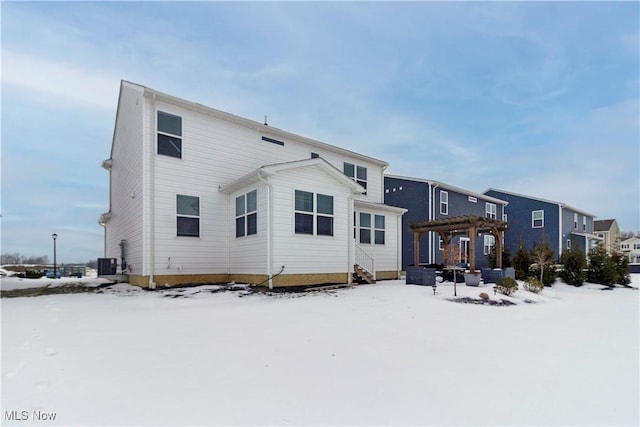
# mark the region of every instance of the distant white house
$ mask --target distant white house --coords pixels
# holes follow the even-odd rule
[[[604,247],[609,254],[620,251],[620,230],[618,225],[616,219],[608,219],[604,220],[594,220],[593,224],[594,228],[594,234],[600,238]]]
[[[110,210],[99,218],[105,230],[105,258],[118,258],[131,283],[144,286],[233,281],[281,286],[350,282],[355,279],[369,280],[398,278],[401,270],[401,217],[406,210],[383,204],[383,172],[389,166],[386,162],[162,93],[137,84],[122,81],[110,157],[102,163],[110,174]]]
[[[621,252],[627,256],[630,263],[640,263],[640,237],[632,237],[621,242],[620,247],[621,245]]]

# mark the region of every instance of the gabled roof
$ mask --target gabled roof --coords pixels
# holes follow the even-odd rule
[[[509,191],[493,188],[489,188],[483,193],[486,193],[490,191],[494,191],[520,197],[538,201],[557,205],[560,207],[565,208],[578,213],[594,218],[597,218],[594,214],[578,209],[562,202],[559,202],[542,198],[535,197],[527,195]]]
[[[613,225],[616,220],[614,219],[608,219],[604,220],[598,220],[594,221],[594,231],[609,231]]]
[[[256,181],[265,179],[281,171],[314,166],[319,167],[335,179],[339,181],[345,186],[349,188],[353,194],[361,194],[365,192],[365,188],[347,176],[342,172],[322,158],[314,158],[268,165],[263,166],[229,183],[219,187],[219,191],[228,194],[238,190]]]
[[[128,81],[122,80],[121,86],[127,85],[138,90],[142,90],[145,96],[155,98],[167,103],[208,115],[253,129],[261,133],[307,144],[311,146],[379,165],[385,168],[389,166],[387,162],[358,153],[302,136],[262,123],[209,107],[157,91],[153,89]]]
[[[478,198],[494,203],[499,204],[506,205],[509,203],[505,201],[485,194],[476,193],[472,191],[460,188],[449,184],[434,180],[419,178],[388,174],[386,174],[383,176],[391,178],[430,184],[434,186],[456,192],[462,194]]]

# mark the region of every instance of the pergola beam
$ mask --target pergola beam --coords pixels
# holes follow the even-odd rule
[[[469,266],[471,271],[475,271],[475,248],[476,236],[480,233],[488,233],[494,235],[496,239],[496,257],[497,265],[500,269],[502,266],[503,231],[507,231],[507,222],[478,216],[463,216],[450,218],[446,218],[410,224],[409,229],[413,232],[414,238],[414,265],[418,267],[419,263],[420,241],[423,234],[433,231],[438,233],[446,244],[448,246],[452,238],[457,235],[467,234],[469,238]]]

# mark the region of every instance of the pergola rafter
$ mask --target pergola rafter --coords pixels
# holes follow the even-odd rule
[[[496,254],[502,254],[503,240],[502,232],[507,230],[507,222],[478,216],[468,215],[413,223],[409,225],[409,230],[414,234],[414,265],[419,266],[419,255],[420,241],[423,234],[433,231],[438,233],[444,242],[446,251],[453,237],[466,234],[469,238],[469,268],[471,272],[475,271],[475,244],[476,236],[480,233],[489,233],[496,237]],[[502,268],[502,257],[499,255],[496,258],[498,267]]]

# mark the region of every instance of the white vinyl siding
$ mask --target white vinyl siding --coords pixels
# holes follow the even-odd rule
[[[105,252],[103,256],[120,260],[121,253],[120,242],[125,241],[126,262],[131,269],[131,274],[144,274],[144,230],[145,222],[143,214],[144,188],[144,179],[143,172],[147,163],[143,155],[145,146],[141,144],[143,140],[143,97],[140,92],[125,85],[121,92],[121,98],[118,108],[117,125],[114,132],[112,152],[111,156],[113,164],[110,172],[101,171],[105,174],[109,174],[110,182],[110,209],[112,213],[111,218],[105,226]],[[132,145],[131,141],[140,141]]]
[[[254,273],[263,275],[266,271],[266,229],[267,187],[262,183],[228,195],[217,190],[264,165],[288,162],[308,158],[310,152],[316,153],[340,171],[346,161],[359,167],[366,168],[367,195],[357,195],[354,199],[377,203],[383,202],[383,164],[367,157],[322,145],[295,135],[284,137],[277,131],[198,106],[171,99],[169,103],[161,93],[145,97],[143,87],[125,83],[122,88],[116,129],[114,135],[111,189],[112,215],[105,232],[105,256],[119,258],[120,250],[118,244],[122,238],[127,241],[127,263],[134,268],[133,274],[145,275]],[[277,272],[282,264],[287,266],[284,274],[347,271],[348,255],[346,240],[352,236],[346,229],[351,211],[347,209],[350,193],[345,185],[320,170],[314,171],[305,168],[271,176],[282,185],[272,191],[273,247],[273,271]],[[296,235],[293,231],[293,185],[301,190],[333,196],[333,237],[322,239]],[[247,239],[235,239],[235,198],[257,188],[257,235]],[[176,236],[176,194],[199,196],[199,239]],[[167,155],[158,155],[158,111],[180,118],[181,160]],[[386,216],[385,246],[389,245],[397,231],[390,226],[391,216]],[[262,136],[285,142],[284,146],[262,140]],[[286,186],[287,192],[283,199],[281,193]]]
[[[286,274],[337,273],[344,273],[347,281],[347,274],[350,268],[348,264],[349,257],[348,246],[351,241],[351,231],[348,227],[351,214],[348,201],[350,193],[346,187],[316,165],[279,172],[270,178],[273,195],[272,214],[273,228],[273,264],[275,273],[284,265]],[[295,234],[295,196],[296,190],[316,194],[332,195],[333,199],[333,236],[318,236],[310,234]],[[314,201],[314,208],[317,217],[317,197]]]

